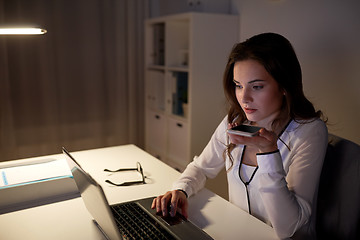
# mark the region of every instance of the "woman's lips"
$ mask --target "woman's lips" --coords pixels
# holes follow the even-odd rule
[[[247,114],[251,114],[255,112],[256,111],[258,111],[256,109],[248,108],[244,108],[244,112]]]

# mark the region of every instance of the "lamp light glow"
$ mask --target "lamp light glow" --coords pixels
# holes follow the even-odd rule
[[[45,34],[47,31],[45,29],[37,28],[0,28],[0,35],[38,35]]]

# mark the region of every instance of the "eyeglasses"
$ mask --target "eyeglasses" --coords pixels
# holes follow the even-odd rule
[[[129,168],[114,170],[104,169],[105,172],[111,172],[113,173],[117,172],[132,171],[137,171],[141,174],[142,178],[142,180],[138,181],[133,181],[125,182],[118,184],[113,182],[109,180],[106,180],[104,181],[112,185],[117,186],[129,186],[137,184],[145,184],[145,178],[141,164],[138,162],[136,163],[137,167],[135,168]]]

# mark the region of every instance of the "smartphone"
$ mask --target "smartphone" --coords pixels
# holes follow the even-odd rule
[[[227,130],[227,131],[229,134],[233,134],[243,136],[250,137],[257,136],[259,133],[259,129],[260,131],[261,127],[246,125],[239,125],[237,126],[232,128]]]

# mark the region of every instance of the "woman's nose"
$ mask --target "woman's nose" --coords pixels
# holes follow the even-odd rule
[[[245,88],[244,87],[241,95],[241,99],[242,103],[247,103],[252,101],[252,96],[250,90],[251,89]]]

